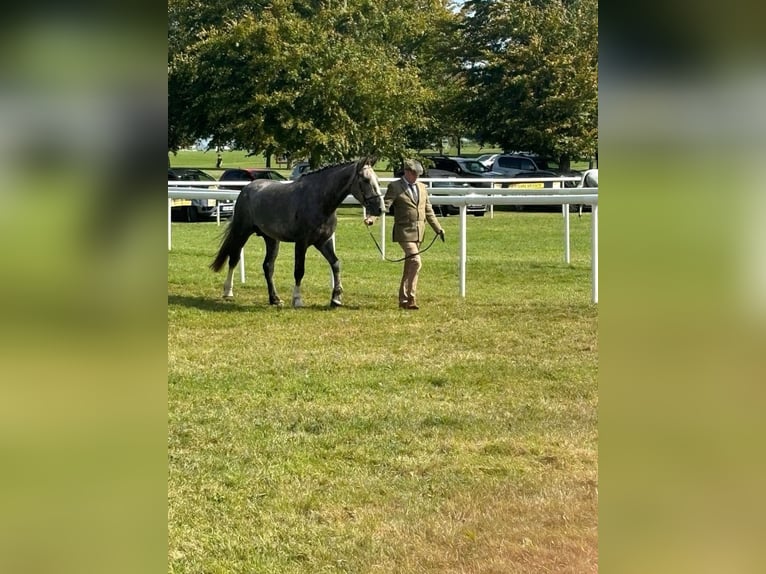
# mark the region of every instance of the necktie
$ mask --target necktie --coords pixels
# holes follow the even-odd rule
[[[413,200],[417,203],[418,201],[418,197],[417,188],[415,184],[409,184],[409,186],[410,194]]]

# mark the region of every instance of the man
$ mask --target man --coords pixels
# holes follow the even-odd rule
[[[404,164],[404,172],[403,177],[390,183],[384,199],[386,212],[393,204],[394,220],[392,239],[400,244],[405,256],[402,277],[399,290],[399,308],[413,310],[419,309],[416,296],[419,272],[422,266],[419,251],[424,238],[426,220],[434,231],[444,242],[445,234],[436,217],[429,199],[426,186],[416,179],[424,172],[420,163],[413,160],[407,160]],[[371,215],[364,220],[366,225],[372,225],[376,218]]]

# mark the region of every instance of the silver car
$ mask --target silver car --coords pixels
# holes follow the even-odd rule
[[[299,178],[302,174],[310,170],[310,165],[308,161],[301,161],[296,163],[291,173],[290,178],[291,180],[295,180]]]
[[[492,171],[508,176],[513,176],[520,172],[537,171],[540,169],[533,159],[527,156],[514,154],[503,154],[496,157],[493,161],[491,168]]]

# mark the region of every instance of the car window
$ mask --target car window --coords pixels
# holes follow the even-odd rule
[[[504,168],[515,169],[521,169],[521,162],[519,158],[511,157],[500,157],[497,161],[499,166]]]
[[[205,173],[199,170],[195,170],[187,172],[183,175],[183,180],[196,181],[212,181],[215,179]]]
[[[477,161],[467,161],[463,163],[463,168],[468,172],[477,174],[481,174],[488,171],[483,164]]]
[[[233,181],[249,179],[249,178],[243,175],[240,171],[236,170],[227,171],[222,174],[220,180],[225,181]]]

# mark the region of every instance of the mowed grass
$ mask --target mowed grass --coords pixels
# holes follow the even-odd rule
[[[330,310],[329,268],[316,250],[309,251],[303,290],[305,309],[270,308],[260,268],[263,240],[252,236],[246,248],[247,283],[235,276],[235,302],[221,300],[223,275],[208,270],[222,228],[210,223],[173,224],[173,248],[168,257],[168,485],[169,573],[256,573],[432,573],[597,572],[597,307],[591,303],[590,214],[572,217],[572,264],[564,264],[561,214],[496,212],[494,219],[468,217],[467,297],[459,298],[457,260],[458,218],[441,218],[448,239],[424,254],[419,291],[421,310],[399,311],[396,299],[402,264],[382,262],[362,222],[359,208],[341,208],[336,243],[343,267],[344,308]],[[292,289],[292,244],[283,244],[275,276],[277,290],[288,303]],[[400,257],[399,246],[389,243],[388,256]]]

